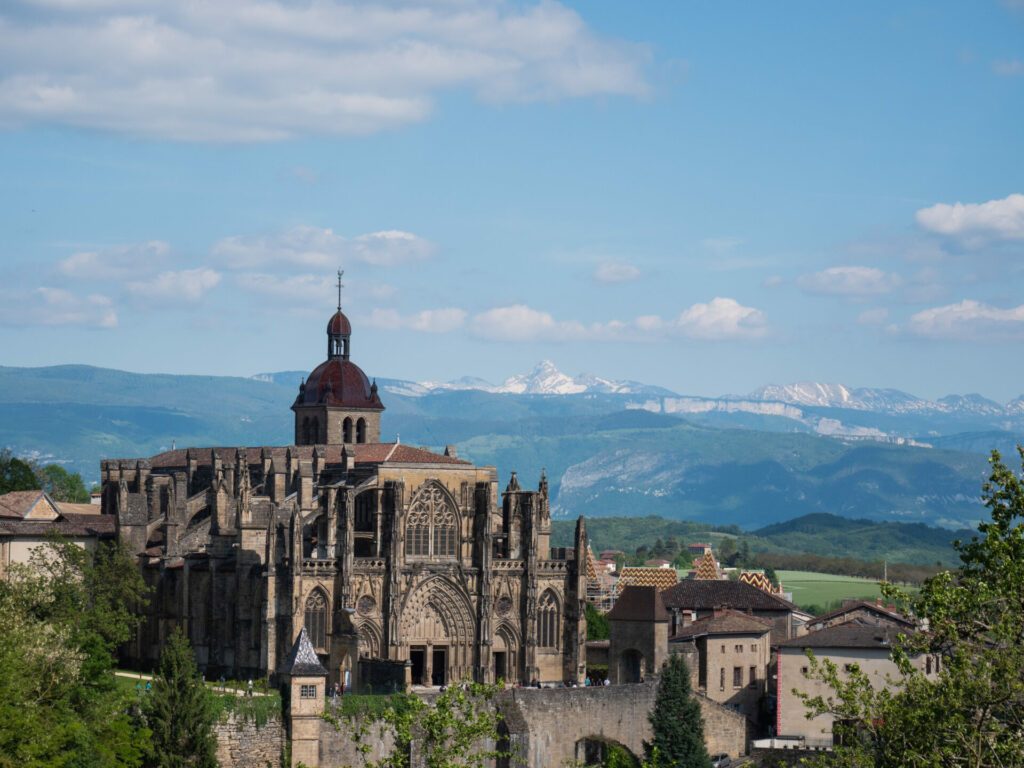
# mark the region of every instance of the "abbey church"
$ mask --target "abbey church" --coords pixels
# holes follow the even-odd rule
[[[514,472],[500,495],[496,468],[461,460],[452,447],[442,454],[401,443],[380,443],[383,406],[377,387],[350,358],[352,328],[340,306],[327,325],[327,357],[303,382],[294,403],[295,445],[177,449],[148,458],[102,461],[103,511],[116,515],[119,536],[138,557],[152,592],[141,628],[127,653],[129,664],[153,665],[173,627],[183,625],[207,676],[239,679],[272,677],[304,626],[332,683],[357,674],[359,658],[407,662],[414,684],[439,685],[464,679],[550,682],[581,679],[585,668],[585,561],[573,555],[587,551],[582,519],[577,524],[575,550],[551,548],[547,479],[542,476],[535,491],[522,488]]]

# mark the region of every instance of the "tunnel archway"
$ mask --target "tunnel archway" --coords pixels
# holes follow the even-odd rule
[[[592,734],[577,741],[575,759],[577,764],[586,768],[640,768],[641,763],[637,756],[628,748],[615,740]]]

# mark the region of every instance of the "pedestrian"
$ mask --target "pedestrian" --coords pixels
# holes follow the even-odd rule
[[[604,686],[610,686],[610,680],[609,678],[605,678],[604,682]]]
[[[249,698],[253,696],[253,682],[250,678],[247,683],[247,689],[246,694]]]

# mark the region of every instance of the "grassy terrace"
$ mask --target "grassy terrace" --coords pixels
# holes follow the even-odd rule
[[[206,682],[213,706],[219,718],[224,719],[233,713],[240,721],[253,722],[258,726],[265,724],[269,719],[280,718],[282,711],[282,701],[279,691],[267,687],[264,681],[254,681],[253,696],[246,695],[247,683],[240,681],[227,681],[223,683]],[[115,683],[127,699],[145,696],[147,692],[145,686],[151,680],[149,675],[140,677],[138,672],[127,670],[117,670],[122,674],[115,675]]]

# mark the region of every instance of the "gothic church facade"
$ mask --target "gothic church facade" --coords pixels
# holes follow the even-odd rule
[[[522,489],[514,472],[500,495],[496,469],[459,459],[452,448],[442,454],[394,442],[380,443],[382,404],[377,387],[350,358],[351,324],[340,308],[327,325],[327,359],[308,375],[294,403],[295,444],[281,447],[176,449],[145,459],[102,461],[103,510],[116,516],[119,537],[136,553],[152,593],[142,626],[126,654],[128,663],[152,666],[172,628],[182,624],[208,677],[272,677],[304,626],[333,683],[356,671],[358,657],[409,662],[414,684],[437,685],[463,679],[550,682],[582,679],[585,661],[585,561],[573,555],[586,552],[584,521],[578,520],[575,550],[551,548],[548,485],[543,475],[536,490]]]

